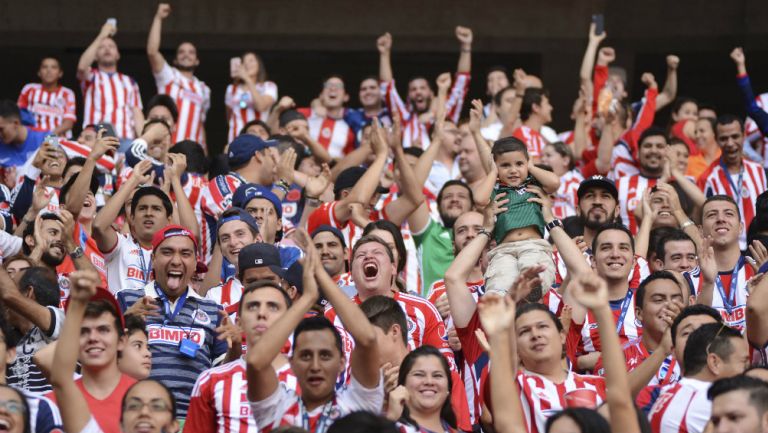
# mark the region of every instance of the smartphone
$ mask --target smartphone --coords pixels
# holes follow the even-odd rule
[[[103,129],[105,131],[103,135],[103,137],[117,137],[117,136],[113,127],[110,123],[99,123],[94,125],[94,127],[97,133]]]
[[[596,14],[592,15],[592,21],[595,25],[595,34],[598,35],[602,35],[604,32],[604,15],[602,14]]]
[[[240,69],[242,61],[240,57],[233,57],[230,61],[230,73],[232,78],[236,78]]]
[[[57,136],[53,134],[49,134],[51,135],[47,135],[44,139],[44,143],[46,143],[50,146],[54,148],[63,152],[63,148],[61,146],[58,136]]]
[[[117,28],[117,19],[115,18],[108,18],[106,21],[106,23],[111,25],[116,28]]]

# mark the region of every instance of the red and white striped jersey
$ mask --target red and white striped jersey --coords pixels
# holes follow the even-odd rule
[[[560,178],[560,185],[554,196],[553,206],[552,211],[555,218],[562,219],[571,216],[575,216],[578,202],[577,192],[580,184],[584,179],[582,175],[578,170],[574,169],[567,172]]]
[[[48,131],[52,131],[61,125],[63,120],[69,120],[76,121],[76,101],[74,91],[64,86],[59,86],[55,91],[48,91],[39,83],[29,83],[23,87],[18,99],[17,104],[20,109],[26,109],[34,115],[37,128]],[[71,138],[71,129],[65,133],[66,138]]]
[[[712,166],[711,170],[703,178],[703,190],[707,197],[719,194],[723,194],[733,198],[737,202],[743,226],[740,236],[740,250],[746,250],[746,230],[755,215],[757,197],[768,188],[765,170],[760,164],[744,159],[741,174],[729,174],[721,162]]]
[[[646,189],[651,188],[656,185],[658,179],[652,178],[648,178],[638,173],[633,175],[622,177],[618,179],[617,184],[618,196],[620,208],[620,215],[624,223],[635,236],[639,228],[639,225],[635,217],[634,212],[637,207],[641,206],[643,194]]]
[[[574,321],[569,329],[568,340],[569,354],[574,360],[576,356],[601,350],[597,321],[589,310],[583,323],[579,324]],[[618,330],[619,338],[622,344],[634,339],[636,339],[642,335],[642,324],[639,319],[635,314],[635,296],[636,290],[634,286],[630,286],[631,297],[627,305],[624,319]],[[614,321],[618,324],[622,309],[612,305],[612,312],[614,317]]]
[[[416,142],[420,142],[421,148],[426,149],[431,142],[428,130],[434,119],[424,122],[420,115],[414,111],[410,103],[406,105],[397,91],[394,80],[387,82],[381,82],[381,89],[387,107],[390,112],[399,112],[403,128],[403,147],[412,147]],[[446,119],[450,119],[453,123],[457,123],[468,91],[471,77],[469,73],[456,73],[446,103]]]
[[[229,128],[228,137],[228,142],[232,142],[246,123],[255,120],[261,120],[266,122],[271,107],[264,111],[257,111],[251,94],[243,84],[231,84],[226,87],[225,98]],[[256,84],[256,88],[259,93],[273,98],[273,101],[277,101],[278,95],[278,89],[276,83],[269,81]]]
[[[306,408],[298,395],[281,384],[272,395],[261,401],[250,403],[251,412],[261,433],[268,433],[282,426],[294,426],[301,427],[310,432],[325,432],[331,423],[337,419],[356,411],[366,411],[376,413],[380,413],[383,407],[384,399],[383,384],[381,380],[376,388],[368,389],[364,387],[352,377],[349,384],[334,393],[331,401],[305,413]]]
[[[420,297],[400,292],[393,292],[393,298],[405,313],[408,326],[407,332],[408,338],[408,345],[411,350],[424,345],[430,345],[440,350],[449,362],[452,370],[456,370],[453,353],[448,344],[447,334],[445,325],[436,308],[428,301]],[[325,310],[325,316],[338,328],[345,328],[333,307],[331,307]],[[363,303],[358,294],[351,299],[358,305]],[[349,352],[346,357],[349,359]]]
[[[682,432],[693,433],[702,433],[711,416],[711,402],[707,397],[707,392],[712,383],[684,377],[678,383],[670,385],[662,390],[648,415],[653,433],[678,433]]]
[[[674,355],[670,354],[663,362],[658,371],[649,382],[647,386],[666,385],[678,382],[682,375],[680,364],[675,360]],[[626,368],[627,372],[631,372],[636,368],[644,361],[652,355],[644,345],[641,338],[628,341],[623,347],[623,352],[626,364]],[[596,364],[594,369],[595,373],[601,376],[605,374],[602,355]]]
[[[426,298],[434,305],[442,295],[446,293],[445,280],[443,279],[439,279],[432,284],[427,293]],[[481,279],[476,281],[467,281],[466,286],[472,295],[476,303],[478,301],[480,296],[484,295],[484,288],[485,280]]]
[[[764,159],[764,166],[768,161],[768,148],[766,140],[756,123],[748,116],[744,123],[744,130],[745,140],[758,149],[758,151]],[[755,97],[755,100],[758,106],[764,110],[768,107],[768,93],[764,93]]]
[[[752,267],[747,264],[742,257],[737,264],[738,269],[736,274],[737,280],[733,282],[733,271],[719,272],[715,282],[715,286],[713,290],[712,307],[719,311],[723,319],[724,323],[743,332],[746,325],[746,308],[748,293],[747,282],[754,274]],[[732,298],[731,308],[726,308],[726,302],[722,295]],[[718,286],[721,285],[725,293],[721,293]]]
[[[612,170],[609,174],[609,177],[616,180],[629,175],[635,174],[639,172],[639,164],[636,157],[639,145],[638,141],[644,130],[653,125],[656,107],[656,97],[658,94],[658,89],[652,88],[645,91],[641,106],[630,129],[624,132],[612,150],[611,163]],[[595,92],[599,92],[596,87]]]
[[[165,62],[161,71],[154,75],[159,94],[165,94],[174,99],[178,110],[178,119],[176,123],[176,130],[172,139],[172,144],[187,139],[195,141],[205,146],[205,136],[203,132],[203,125],[206,119],[206,115],[210,107],[210,89],[205,83],[194,76],[190,79],[184,75],[176,68]]]
[[[118,137],[128,139],[135,138],[133,108],[143,109],[138,83],[131,77],[119,72],[110,73],[101,71],[93,67],[88,74],[87,78],[80,83],[84,99],[84,111],[83,126],[104,122],[112,124]]]
[[[536,162],[540,161],[544,148],[548,143],[546,139],[537,131],[525,125],[522,125],[513,131],[512,136],[519,139],[526,144],[529,156],[532,159]]]
[[[344,119],[335,119],[330,117],[318,115],[315,111],[310,108],[303,108],[298,110],[306,117],[309,125],[309,133],[311,137],[324,147],[332,158],[341,158],[355,149],[355,136],[354,131]]]
[[[92,149],[88,146],[75,141],[63,139],[58,141],[64,150],[68,158],[80,157],[87,158]],[[105,154],[97,160],[96,166],[102,173],[112,173],[115,169],[116,164],[115,157]]]
[[[754,345],[750,343],[750,354],[751,364],[755,366],[768,367],[768,345],[761,348]]]
[[[242,283],[236,277],[230,277],[222,284],[210,288],[206,294],[205,298],[213,301],[222,306],[233,321],[236,319],[239,303],[242,297],[243,289]]]
[[[189,433],[258,433],[256,421],[251,415],[250,407],[247,397],[246,363],[242,358],[235,361],[204,371],[198,378],[192,391],[188,413],[185,423],[185,428]],[[277,372],[279,381],[289,390],[297,391],[298,383],[290,368],[290,364],[286,364]]]
[[[563,300],[562,296],[557,289],[553,288],[547,291],[542,298],[541,303],[546,306],[550,311],[558,317],[560,317],[565,304]]]
[[[565,397],[567,393],[577,390],[591,390],[596,404],[595,408],[605,400],[606,396],[605,382],[603,378],[598,376],[582,375],[569,371],[565,380],[559,385],[540,375],[523,369],[517,377],[523,411],[525,416],[528,432],[533,433],[544,433],[546,422],[549,417],[567,407]]]

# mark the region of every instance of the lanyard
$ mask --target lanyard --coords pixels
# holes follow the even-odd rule
[[[633,291],[630,287],[621,305],[621,311],[619,317],[617,321],[617,325],[616,330],[617,334],[620,334],[627,312],[633,296]]]
[[[721,159],[720,165],[725,174],[728,181],[735,197],[734,198],[737,204],[741,207],[741,200],[743,184],[743,174],[744,170],[742,166],[740,169],[737,183],[735,186],[730,173],[727,169],[725,165]]]
[[[315,429],[311,429],[310,425],[309,414],[301,398],[299,398],[300,411],[302,415],[302,427],[307,431],[318,433],[325,433],[328,428],[334,422],[330,418],[331,413],[336,402],[335,395],[332,400],[325,404],[316,424]]]
[[[145,262],[144,254],[144,250],[140,243],[134,238],[134,241],[138,247],[138,249],[140,264],[143,275],[143,279],[145,286],[150,279],[150,275],[152,268],[152,260],[151,255],[148,264]]]
[[[155,281],[155,289],[158,295],[163,304],[165,317],[164,323],[173,322],[175,318],[183,308],[185,301],[187,297],[188,291],[185,291],[178,299],[175,307],[173,312],[171,313],[170,302],[165,293],[161,291],[159,285]]]
[[[744,257],[740,256],[739,260],[732,272],[730,284],[730,291],[729,296],[726,296],[723,284],[719,276],[715,279],[715,283],[723,302],[724,307],[727,311],[729,315],[736,304],[736,293],[738,285],[738,275],[740,270],[744,264]]]

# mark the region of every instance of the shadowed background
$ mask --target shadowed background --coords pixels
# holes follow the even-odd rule
[[[485,97],[485,73],[491,66],[520,67],[543,78],[555,108],[553,126],[559,131],[571,129],[569,114],[578,90],[578,71],[586,42],[590,15],[603,12],[608,38],[603,44],[617,48],[617,65],[627,68],[631,100],[639,98],[643,89],[639,79],[643,71],[653,72],[661,88],[666,75],[665,55],[674,53],[681,57],[678,95],[691,96],[702,102],[715,103],[719,111],[743,114],[735,82],[735,68],[728,55],[734,45],[745,46],[747,63],[756,93],[768,91],[768,4],[763,0],[698,1],[553,0],[475,1],[422,0],[356,1],[171,0],[172,14],[163,24],[162,51],[170,62],[177,44],[187,39],[197,45],[201,64],[196,74],[212,88],[212,101],[206,124],[210,148],[219,149],[225,144],[227,130],[223,92],[229,82],[229,58],[253,49],[263,57],[270,80],[277,82],[280,96],[289,95],[304,106],[320,91],[324,76],[339,72],[344,76],[351,106],[357,106],[357,88],[362,77],[378,74],[378,56],[374,40],[385,31],[393,33],[393,67],[400,91],[404,95],[408,78],[418,74],[434,79],[442,71],[455,71],[459,48],[453,30],[458,23],[474,30],[472,97]],[[75,90],[82,111],[81,96],[75,77],[77,60],[108,17],[118,18],[117,42],[121,52],[120,71],[137,78],[144,102],[157,92],[145,52],[146,37],[158,3],[145,0],[0,0],[0,56],[3,60],[0,97],[16,99],[24,83],[35,80],[39,61],[45,54],[60,57],[64,70],[63,84]],[[657,125],[666,126],[668,109],[657,115]]]

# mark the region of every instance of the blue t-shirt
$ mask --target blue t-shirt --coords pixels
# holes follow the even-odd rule
[[[8,167],[13,166],[19,167],[25,164],[28,159],[35,153],[42,144],[45,138],[51,132],[25,127],[28,132],[26,140],[20,145],[7,144],[0,140],[0,166]]]

